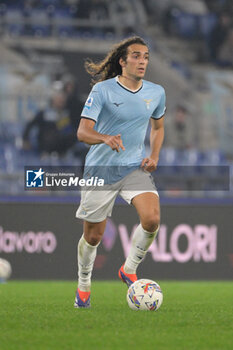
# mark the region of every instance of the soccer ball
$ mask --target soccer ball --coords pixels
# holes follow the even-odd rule
[[[10,276],[12,271],[10,263],[7,260],[0,258],[0,282],[3,282],[7,280]]]
[[[163,294],[161,289],[159,285],[155,282],[151,280],[147,279],[140,279],[133,283],[129,288],[127,292],[127,300],[129,307],[133,310],[154,311],[158,310],[161,305],[163,301]]]

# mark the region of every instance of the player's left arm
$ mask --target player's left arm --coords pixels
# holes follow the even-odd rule
[[[164,139],[164,118],[162,117],[158,119],[151,118],[151,125],[150,142],[151,152],[150,156],[143,159],[141,165],[146,171],[153,172],[157,167],[157,162],[158,164],[160,150]]]

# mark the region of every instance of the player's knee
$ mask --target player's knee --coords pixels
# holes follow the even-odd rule
[[[152,215],[147,215],[147,217],[143,219],[141,223],[143,228],[147,231],[150,232],[155,232],[158,228],[160,224],[160,218],[159,214],[150,214]]]
[[[100,230],[91,230],[88,232],[84,232],[84,238],[86,239],[87,243],[93,246],[97,245],[101,240],[104,232],[103,232]]]
[[[92,235],[89,237],[89,241],[88,243],[93,246],[95,246],[101,241],[101,237],[103,236],[99,235]]]
[[[99,232],[93,232],[91,233],[87,235],[86,234],[86,239],[87,243],[88,243],[93,246],[96,246],[101,240],[103,234]]]
[[[97,245],[101,240],[104,233],[105,227],[106,226],[101,223],[96,223],[84,222],[84,237],[87,242],[88,243],[93,246]]]

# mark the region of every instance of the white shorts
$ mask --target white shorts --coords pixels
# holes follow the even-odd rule
[[[81,191],[81,200],[80,205],[76,213],[76,217],[87,221],[95,223],[100,222],[104,220],[109,216],[111,216],[112,211],[117,195],[119,195],[129,204],[131,204],[132,199],[136,196],[143,193],[150,192],[155,193],[158,197],[158,193],[157,191],[150,173],[146,172],[141,169],[137,169],[125,177],[121,180],[114,184],[109,185],[105,185],[102,189],[90,189]]]

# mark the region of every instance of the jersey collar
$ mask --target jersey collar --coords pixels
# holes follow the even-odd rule
[[[141,87],[136,90],[132,90],[127,87],[120,82],[119,80],[119,76],[116,76],[115,79],[118,85],[119,85],[126,90],[134,94],[138,92],[142,89],[143,85],[143,81]]]

